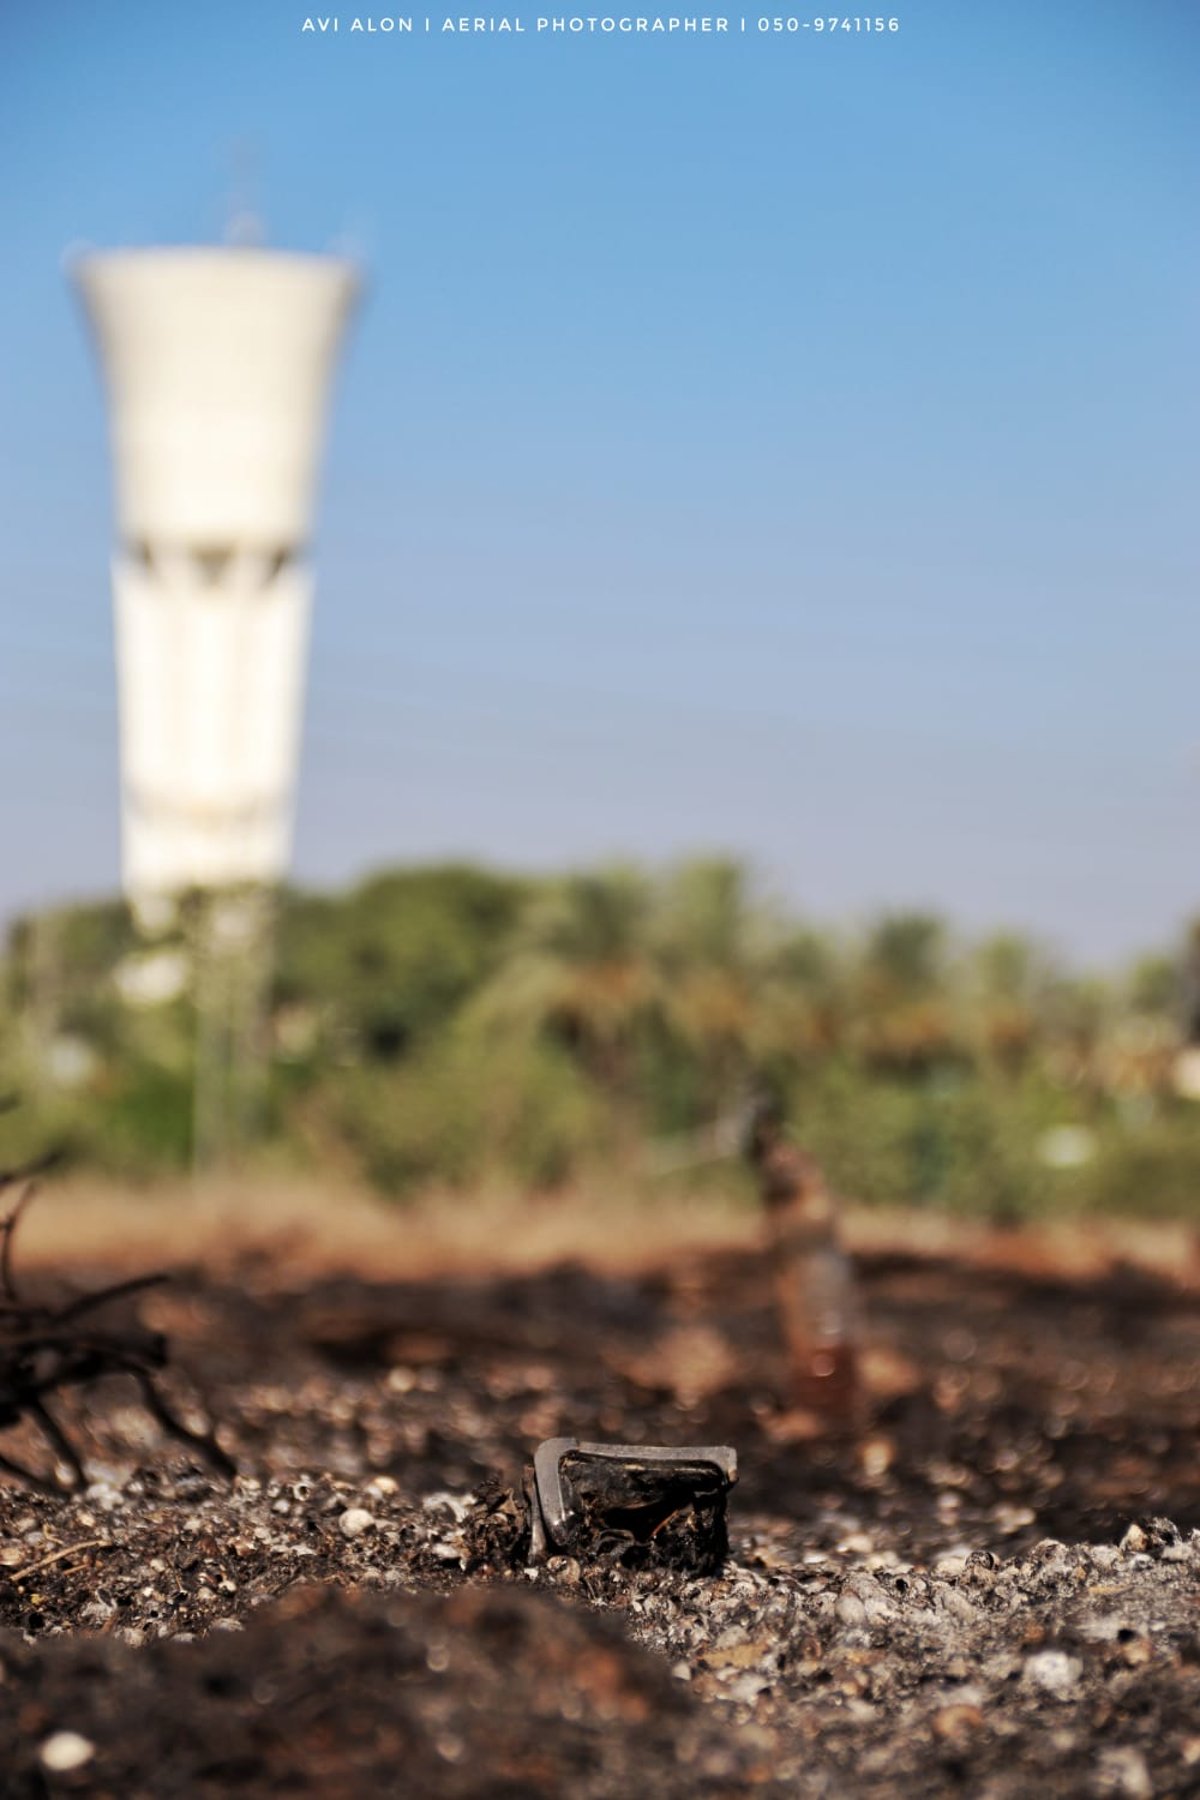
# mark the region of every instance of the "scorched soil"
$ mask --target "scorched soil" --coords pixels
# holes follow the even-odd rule
[[[867,1409],[854,1429],[831,1433],[788,1405],[761,1263],[726,1253],[627,1279],[567,1266],[534,1276],[380,1285],[349,1277],[299,1286],[261,1261],[219,1277],[194,1271],[131,1304],[131,1315],[171,1340],[164,1392],[194,1427],[212,1419],[241,1473],[230,1483],[163,1432],[124,1377],[61,1402],[58,1416],[85,1458],[89,1486],[68,1495],[0,1485],[0,1792],[14,1800],[68,1793],[159,1800],[188,1795],[457,1796],[972,1796],[1200,1796],[1200,1303],[1188,1288],[1124,1268],[1085,1282],[899,1255],[865,1261]],[[740,1456],[724,1569],[702,1576],[665,1553],[647,1566],[561,1556],[530,1569],[525,1471],[538,1441],[556,1435],[651,1444],[731,1444]],[[0,1449],[46,1468],[44,1442],[24,1427],[2,1434]]]

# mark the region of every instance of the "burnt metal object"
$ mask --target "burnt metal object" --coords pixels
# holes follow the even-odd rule
[[[726,1497],[737,1478],[737,1453],[727,1446],[656,1446],[583,1442],[570,1436],[545,1440],[535,1452],[531,1516],[530,1562],[536,1563],[553,1554],[609,1559],[631,1568],[674,1568],[697,1573],[714,1573],[727,1554]]]
[[[23,1183],[17,1202],[0,1221],[0,1433],[24,1420],[33,1425],[58,1464],[67,1470],[70,1487],[81,1488],[87,1479],[82,1457],[49,1404],[51,1397],[117,1373],[133,1377],[145,1407],[166,1433],[196,1452],[223,1475],[234,1476],[237,1467],[209,1432],[194,1431],[177,1417],[155,1382],[168,1357],[165,1337],[135,1325],[119,1330],[93,1322],[99,1310],[169,1279],[164,1273],[127,1279],[57,1306],[30,1302],[21,1293],[12,1267],[15,1231],[36,1190],[31,1178],[43,1165],[0,1172],[0,1188]],[[60,1491],[60,1483],[0,1453],[0,1476],[12,1475],[33,1488],[51,1493]]]

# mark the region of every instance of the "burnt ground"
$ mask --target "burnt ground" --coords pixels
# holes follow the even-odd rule
[[[857,1431],[831,1439],[781,1401],[782,1373],[756,1258],[714,1254],[632,1279],[564,1266],[538,1275],[378,1284],[348,1278],[298,1285],[263,1259],[221,1276],[190,1272],[132,1309],[175,1347],[164,1389],[194,1425],[207,1407],[243,1472],[231,1485],[162,1432],[123,1377],[59,1408],[89,1466],[86,1492],[54,1496],[0,1484],[0,1790],[4,1795],[591,1796],[779,1795],[1200,1796],[1200,1296],[1129,1268],[1085,1280],[897,1255],[865,1259],[862,1272],[871,1327],[866,1415]],[[522,1478],[537,1441],[553,1436],[735,1446],[742,1472],[729,1507],[730,1558],[717,1576],[561,1556],[530,1571]],[[0,1449],[33,1459],[41,1446],[23,1427],[0,1438]]]

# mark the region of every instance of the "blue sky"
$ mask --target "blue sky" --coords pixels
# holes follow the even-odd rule
[[[739,32],[664,39],[538,35],[527,10],[525,35],[448,36],[360,34],[303,35],[304,7],[270,0],[179,7],[128,0],[14,0],[0,11],[0,149],[6,174],[0,320],[0,909],[113,889],[118,871],[116,729],[108,587],[109,481],[99,386],[60,263],[66,246],[220,240],[237,176],[277,245],[355,247],[370,281],[338,386],[321,502],[317,607],[295,856],[301,878],[331,883],[383,862],[456,854],[533,867],[721,849],[745,855],[772,889],[814,917],[855,921],[884,906],[933,905],[968,930],[1015,923],[1092,962],[1162,943],[1200,903],[1200,612],[1196,598],[1199,13],[1190,0],[908,0],[896,34]]]

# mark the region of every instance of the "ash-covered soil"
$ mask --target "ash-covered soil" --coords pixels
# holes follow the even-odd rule
[[[1087,1283],[899,1256],[869,1260],[862,1271],[870,1325],[866,1416],[856,1431],[829,1437],[787,1405],[762,1269],[751,1255],[721,1255],[632,1279],[567,1267],[528,1277],[379,1285],[348,1278],[300,1286],[262,1261],[222,1278],[193,1273],[138,1301],[138,1317],[170,1335],[175,1361],[163,1387],[193,1425],[207,1408],[243,1472],[231,1486],[162,1433],[121,1378],[59,1408],[93,1478],[86,1492],[60,1497],[0,1485],[0,1792],[7,1796],[250,1794],[357,1796],[895,1795],[1200,1795],[1200,1305],[1196,1293],[1127,1269]],[[553,1435],[652,1443],[730,1443],[742,1464],[729,1509],[730,1558],[719,1576],[560,1558],[530,1571],[522,1480],[537,1441]],[[0,1450],[33,1461],[40,1441],[23,1427],[0,1437]]]

